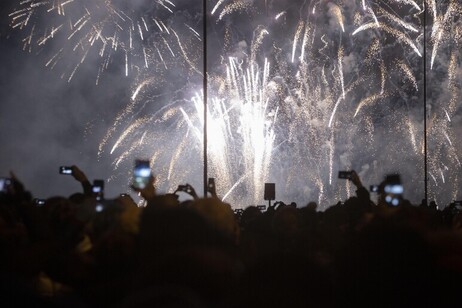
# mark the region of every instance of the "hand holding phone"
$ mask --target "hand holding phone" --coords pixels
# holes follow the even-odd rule
[[[96,197],[96,200],[102,200],[104,195],[104,180],[94,180],[92,187],[92,191]]]
[[[12,181],[11,178],[7,178],[3,177],[4,178],[0,178],[0,192],[5,192],[5,194],[8,190],[8,186],[11,185]]]
[[[189,184],[184,184],[186,185],[179,185],[176,191],[181,191],[186,193],[190,195],[195,199],[197,199],[199,198],[194,188]]]
[[[60,166],[59,169],[59,173],[65,175],[72,175],[73,173],[72,167],[70,166]]]
[[[339,171],[338,176],[339,179],[352,179],[353,173],[352,171]]]
[[[384,198],[386,203],[393,206],[397,206],[401,203],[402,197],[403,192],[404,194],[404,188],[401,182],[400,175],[398,174],[391,174],[393,175],[388,175],[386,176],[384,189],[385,196]]]
[[[151,171],[150,164],[149,160],[135,160],[135,165],[133,171],[133,188],[138,189],[142,189],[146,188],[150,180],[151,176]]]

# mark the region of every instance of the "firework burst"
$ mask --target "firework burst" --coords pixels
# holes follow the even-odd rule
[[[221,196],[236,206],[262,203],[262,186],[265,181],[278,183],[278,199],[303,203],[313,200],[327,206],[353,194],[351,184],[335,180],[335,171],[354,168],[359,172],[364,182],[377,184],[387,172],[400,172],[407,183],[405,196],[418,203],[422,197],[424,184],[423,69],[424,48],[429,51],[430,87],[429,116],[429,170],[432,183],[431,197],[445,203],[460,196],[460,138],[456,132],[460,125],[460,44],[462,36],[461,7],[457,0],[427,2],[408,0],[380,1],[304,1],[210,0],[208,51],[208,128],[210,176],[215,177]],[[115,170],[130,170],[134,157],[151,157],[156,169],[158,184],[165,191],[174,190],[178,184],[188,183],[201,187],[204,112],[201,85],[202,40],[195,14],[182,15],[179,23],[168,22],[176,14],[175,3],[167,1],[151,1],[147,9],[137,10],[148,1],[22,1],[18,10],[12,14],[13,26],[29,33],[24,40],[24,47],[29,50],[47,44],[60,34],[67,39],[77,63],[71,61],[69,80],[93,50],[97,50],[103,72],[111,62],[122,59],[127,72],[137,71],[130,102],[119,114],[100,145],[100,157],[110,152]],[[39,34],[35,19],[52,14],[51,26]],[[66,53],[64,48],[50,57],[49,66],[55,67]],[[423,14],[428,16],[430,26],[426,30],[430,39],[424,43]],[[81,10],[66,11],[75,5]]]
[[[324,204],[332,203],[338,198],[351,194],[350,187],[334,182],[334,170],[360,167],[374,162],[354,162],[355,140],[366,133],[365,148],[360,149],[374,157],[378,152],[376,138],[376,117],[372,114],[389,108],[390,101],[397,98],[401,84],[412,84],[414,93],[418,91],[418,83],[411,67],[422,57],[416,39],[420,33],[412,22],[419,22],[418,18],[406,22],[392,7],[366,4],[353,9],[334,4],[319,2],[303,6],[297,10],[263,4],[237,1],[217,1],[211,12],[217,23],[214,27],[215,32],[222,34],[212,38],[223,42],[223,51],[209,60],[216,64],[209,72],[209,91],[212,97],[208,103],[209,130],[208,134],[210,174],[216,177],[222,195],[238,205],[261,203],[263,183],[268,180],[278,182],[284,195],[299,200],[313,199]],[[116,160],[117,165],[141,144],[136,142],[142,133],[145,146],[151,149],[145,136],[163,140],[173,131],[164,132],[161,123],[175,122],[175,132],[181,132],[168,153],[173,153],[167,172],[160,172],[160,182],[170,190],[187,178],[182,171],[192,152],[201,161],[203,112],[201,95],[197,93],[194,98],[171,103],[155,116],[143,119],[143,129],[139,128],[139,119],[122,125],[118,121],[112,130],[124,129],[115,145],[121,148]],[[235,34],[244,31],[233,22],[243,14],[254,16],[254,21],[244,26],[253,29],[250,42]],[[406,113],[399,116],[408,136],[414,126]],[[412,143],[416,149],[422,141],[412,131]],[[145,95],[128,107],[137,109],[141,101],[145,107]],[[144,79],[133,92],[137,94],[147,84]],[[156,149],[154,155],[158,161],[164,149]],[[409,9],[418,14],[415,5],[409,4]],[[333,20],[328,25],[319,20]],[[402,51],[402,55],[396,53],[397,46]],[[295,23],[290,19],[299,14]],[[393,49],[391,60],[387,54]],[[183,86],[192,89],[194,85]],[[403,74],[406,78],[396,78]],[[282,33],[294,33],[288,36]]]
[[[61,77],[70,81],[85,61],[99,61],[96,84],[104,71],[108,70],[110,64],[123,63],[123,71],[126,76],[149,68],[160,62],[167,69],[169,64],[182,55],[177,51],[180,39],[175,31],[175,26],[167,21],[175,14],[175,3],[168,0],[147,1],[143,0],[130,1],[116,0],[26,0],[19,2],[17,9],[10,14],[12,27],[20,30],[26,35],[23,39],[23,49],[40,53],[46,50],[47,57],[46,66],[53,69],[58,66],[62,71]],[[190,25],[181,25],[188,27],[193,35],[198,35]]]

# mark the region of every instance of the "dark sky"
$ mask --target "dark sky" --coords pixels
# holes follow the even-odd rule
[[[97,152],[99,142],[119,109],[126,104],[130,89],[130,82],[115,68],[104,76],[98,88],[95,84],[95,72],[84,68],[71,84],[61,79],[59,71],[52,71],[44,66],[44,59],[40,55],[23,51],[21,41],[23,34],[8,27],[8,14],[11,10],[11,1],[1,1],[0,78],[0,140],[1,144],[0,165],[0,176],[9,176],[10,169],[29,188],[36,197],[48,197],[54,195],[68,195],[80,189],[80,185],[71,178],[57,174],[60,165],[77,165],[86,172],[90,180],[97,179],[108,179],[111,175],[110,161],[106,158],[98,159]],[[107,184],[106,189],[108,196],[118,194],[122,186]]]

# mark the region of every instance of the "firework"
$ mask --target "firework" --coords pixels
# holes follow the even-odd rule
[[[429,175],[432,181],[431,198],[443,203],[460,196],[460,137],[455,133],[460,125],[460,44],[462,36],[461,7],[457,0],[427,2],[407,0],[383,1],[280,1],[214,0],[209,7],[208,107],[209,174],[217,179],[218,191],[224,199],[239,207],[262,202],[263,184],[267,181],[278,183],[278,199],[303,203],[314,200],[326,207],[354,193],[350,183],[335,181],[335,170],[356,169],[365,183],[378,184],[386,173],[399,172],[407,183],[405,196],[417,203],[423,197],[424,185],[423,68],[424,46],[429,53],[430,87],[428,138]],[[158,186],[166,192],[187,181],[197,187],[202,185],[203,113],[202,76],[202,37],[194,14],[182,15],[180,23],[172,23],[177,9],[173,2],[157,1],[141,14],[132,6],[121,6],[121,1],[96,1],[98,8],[86,1],[31,1],[21,1],[21,9],[12,14],[13,25],[29,30],[24,42],[26,49],[46,44],[60,35],[67,37],[80,64],[93,49],[98,50],[103,70],[115,59],[115,52],[121,51],[126,72],[136,71],[130,103],[119,114],[100,145],[100,156],[111,155],[115,170],[127,170],[136,156],[150,157],[155,162]],[[44,11],[63,19],[39,35],[32,21],[34,16],[42,16]],[[54,67],[66,52],[64,47],[47,62]],[[430,26],[426,30],[430,39],[424,43],[423,14],[428,16]],[[83,8],[79,14],[67,14],[68,7],[78,5]],[[71,78],[80,65],[73,64],[70,74]]]
[[[93,0],[28,0],[19,2],[16,10],[10,14],[12,22],[12,28],[19,29],[25,34],[23,41],[23,49],[40,53],[44,50],[49,55],[45,65],[53,69],[59,65],[62,72],[61,77],[70,81],[85,61],[94,61],[98,67],[96,80],[97,84],[102,74],[112,63],[123,64],[123,71],[126,76],[144,69],[148,69],[152,63],[161,62],[167,69],[168,63],[178,56],[172,47],[179,38],[175,37],[173,26],[165,22],[174,12],[175,6],[174,2],[166,0],[151,1]],[[55,40],[63,43],[61,48],[45,47],[56,44]],[[193,27],[187,26],[193,31]]]
[[[237,205],[256,204],[262,200],[262,185],[266,181],[280,182],[287,196],[306,200],[313,199],[324,204],[332,203],[343,194],[351,194],[350,187],[333,182],[334,169],[355,167],[352,159],[341,162],[336,161],[339,154],[354,152],[354,136],[362,135],[366,121],[368,134],[373,140],[374,120],[358,112],[363,109],[365,114],[377,109],[376,104],[386,105],[393,93],[389,80],[395,71],[404,71],[413,84],[417,83],[407,63],[408,56],[397,65],[395,61],[385,62],[380,53],[384,48],[381,39],[389,36],[402,45],[401,49],[417,51],[416,57],[422,56],[412,38],[415,29],[392,11],[382,8],[375,15],[372,10],[361,11],[361,25],[355,28],[349,26],[340,6],[318,3],[316,15],[308,14],[294,24],[287,23],[291,10],[275,10],[274,16],[265,17],[266,26],[262,23],[255,26],[250,44],[240,41],[226,44],[237,47],[211,60],[222,62],[210,71],[208,112],[209,126],[208,136],[210,173],[217,178],[218,188],[224,198]],[[196,93],[193,98],[170,104],[155,116],[143,120],[142,130],[137,121],[129,121],[116,143],[121,149],[115,161],[130,157],[134,146],[143,151],[150,151],[148,138],[164,140],[172,131],[165,133],[153,123],[174,123],[176,140],[167,173],[160,172],[160,183],[170,190],[183,181],[189,181],[182,171],[190,155],[185,155],[185,149],[193,149],[194,155],[200,161],[203,137],[202,126],[203,105],[201,95]],[[361,50],[352,45],[338,41],[339,36],[356,36],[369,28],[383,32],[369,43],[368,62],[363,65],[355,63],[360,74],[351,78],[352,67],[344,58],[354,53],[360,55]],[[229,1],[217,1],[211,12],[224,34],[237,30],[219,24],[226,18],[232,18],[240,13],[249,14],[248,3]],[[334,27],[320,27],[316,21],[323,16],[330,16],[337,21]],[[144,79],[133,91],[137,96],[146,84]],[[164,149],[150,152],[159,161]],[[373,154],[375,143],[371,141],[365,150]],[[377,21],[371,26],[366,22],[371,16]],[[143,131],[143,144],[135,142]],[[293,36],[281,36],[281,32],[292,32]],[[369,85],[376,82],[381,86],[375,89]],[[371,69],[377,62],[380,66],[378,71]],[[345,144],[340,149],[337,145],[338,139]],[[143,96],[139,101],[143,103],[147,96]],[[184,85],[191,88],[195,85]]]
[[[429,171],[432,181],[430,181],[430,193],[432,199],[442,199],[445,204],[460,197],[460,189],[459,185],[461,164],[460,159],[460,139],[457,143],[455,133],[458,129],[458,125],[451,120],[455,118],[461,118],[457,112],[460,99],[460,82],[456,80],[456,76],[460,71],[460,48],[462,24],[462,7],[458,1],[449,1],[442,3],[435,1],[427,1],[429,21],[431,26],[430,35],[429,53],[431,53],[430,70],[428,74],[432,84],[436,81],[442,85],[440,91],[431,91],[431,111],[428,134],[429,144]],[[436,89],[431,85],[430,90]]]

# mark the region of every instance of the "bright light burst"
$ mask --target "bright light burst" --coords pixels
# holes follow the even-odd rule
[[[31,52],[35,50],[39,53],[47,46],[52,45],[46,66],[53,68],[61,64],[63,73],[61,77],[70,81],[85,61],[99,61],[96,84],[102,73],[108,69],[111,63],[124,63],[123,71],[126,76],[144,69],[148,69],[154,63],[161,62],[164,67],[168,69],[168,62],[181,56],[176,49],[179,39],[175,34],[174,26],[165,21],[173,15],[176,6],[173,0],[157,0],[153,1],[135,0],[130,1],[118,0],[24,0],[19,2],[17,9],[10,14],[12,21],[12,27],[20,29],[26,34],[23,40],[23,49]],[[197,33],[190,25],[185,25],[193,36],[199,37]],[[59,48],[52,46],[62,44]]]

